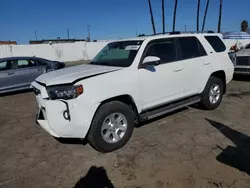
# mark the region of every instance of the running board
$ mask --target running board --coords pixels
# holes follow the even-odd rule
[[[177,110],[183,108],[197,103],[200,102],[201,99],[200,96],[197,96],[189,98],[183,100],[172,103],[169,104],[164,106],[150,111],[150,110],[143,112],[139,115],[141,121],[142,120],[149,120],[166,114]]]

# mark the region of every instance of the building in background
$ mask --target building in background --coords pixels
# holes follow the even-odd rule
[[[51,39],[35,40],[29,41],[29,44],[51,44],[64,43],[68,43],[83,42],[87,40],[85,39],[62,39],[58,37],[57,39]]]
[[[0,41],[0,45],[17,45],[17,42],[15,41]]]

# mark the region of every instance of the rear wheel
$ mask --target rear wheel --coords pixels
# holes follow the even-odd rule
[[[127,105],[121,102],[117,101],[113,101],[102,105],[97,111],[93,119],[90,130],[88,134],[88,140],[91,145],[97,150],[101,152],[110,152],[118,149],[122,147],[127,143],[131,136],[133,131],[135,118],[134,114],[131,108]]]
[[[211,76],[208,81],[204,90],[201,97],[201,103],[204,108],[208,110],[212,110],[217,108],[220,104],[223,96],[224,90],[224,81],[219,78],[212,76]]]

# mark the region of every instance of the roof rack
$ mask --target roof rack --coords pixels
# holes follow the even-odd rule
[[[179,34],[192,33],[214,33],[214,31],[209,30],[207,31],[187,31],[183,32],[179,31],[170,32],[169,34]]]
[[[215,32],[211,30],[206,30],[208,31],[197,31],[199,32],[195,31],[180,31],[166,32],[163,34],[164,33],[149,34],[144,36],[149,36],[162,35],[166,34],[170,35],[185,34],[195,34],[195,33],[199,34],[200,32],[200,34],[205,33],[215,33]]]

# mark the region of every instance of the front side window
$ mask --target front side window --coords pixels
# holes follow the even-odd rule
[[[222,41],[218,36],[205,36],[205,39],[209,42],[213,49],[217,52],[224,52],[226,50],[226,46],[225,45]]]
[[[162,40],[153,42],[153,43],[149,45],[149,46],[146,53],[146,57],[149,56],[156,56],[160,58],[160,63],[167,63],[172,62],[177,60],[176,46],[175,41],[173,38],[169,38]]]
[[[143,41],[119,41],[117,42],[113,42],[106,45],[97,55],[90,64],[100,65],[109,66],[128,67],[132,64],[137,53]]]
[[[196,37],[181,37],[179,38],[178,39],[179,43],[179,47],[181,56],[181,60],[186,59],[195,58],[207,55],[203,47],[199,41]]]
[[[4,62],[0,62],[0,71],[8,70],[7,63],[7,61],[2,61]]]

